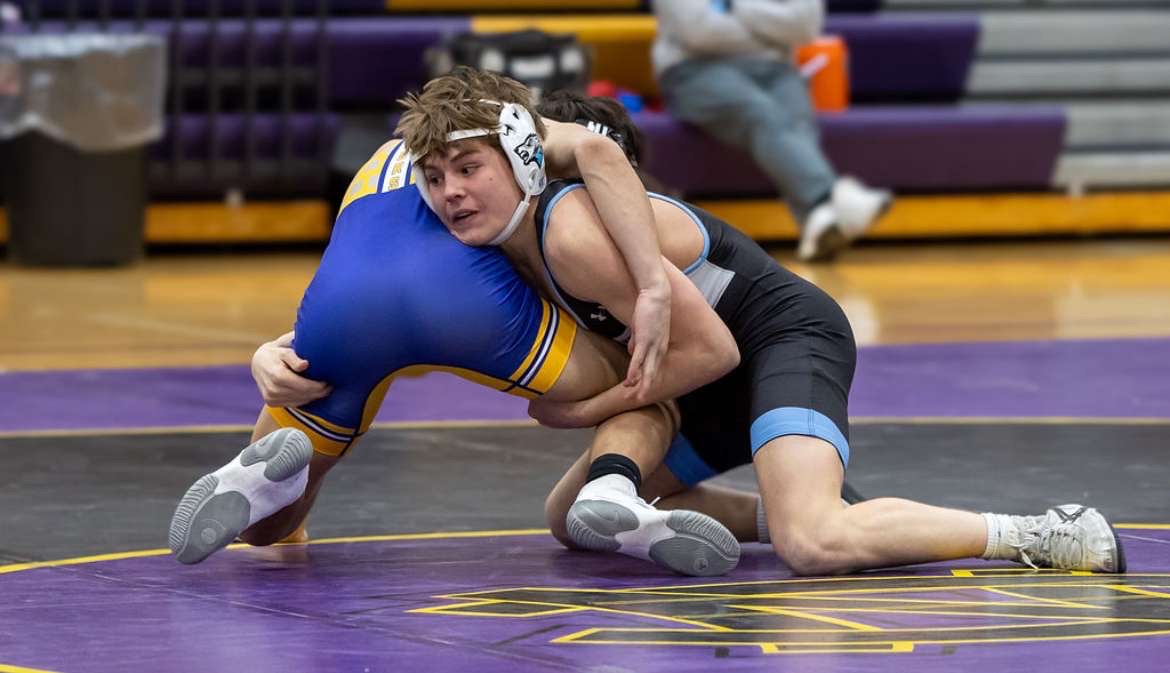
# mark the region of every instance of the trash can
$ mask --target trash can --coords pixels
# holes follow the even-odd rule
[[[165,43],[160,37],[141,34],[48,34],[0,35],[0,139],[6,143],[2,179],[9,220],[9,258],[21,264],[71,266],[128,264],[142,257],[146,192],[146,145],[162,136],[165,87]]]

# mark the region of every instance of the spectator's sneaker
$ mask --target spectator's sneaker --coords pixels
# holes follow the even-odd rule
[[[836,180],[833,186],[830,202],[836,212],[840,229],[847,240],[851,241],[863,235],[892,205],[893,197],[891,191],[869,188],[854,178],[845,176]]]
[[[805,221],[801,231],[801,236],[797,250],[797,258],[806,262],[821,262],[833,260],[840,250],[848,246],[850,240],[845,234],[840,223],[838,214],[831,202],[826,202],[813,209]]]
[[[169,545],[180,563],[195,564],[233,541],[243,530],[294,502],[302,495],[307,484],[308,467],[314,451],[309,438],[300,430],[287,428],[273,432],[247,447],[232,461],[212,474],[205,475],[193,484],[179,502],[170,526]]]
[[[1044,516],[1010,516],[1019,533],[1019,541],[1011,545],[1019,551],[1019,560],[1028,566],[1113,573],[1124,573],[1126,569],[1124,550],[1114,529],[1096,509],[1070,503],[1049,509]]]
[[[662,511],[653,507],[640,498],[613,490],[590,493],[589,499],[578,500],[570,509],[566,519],[568,534],[574,543],[582,548],[597,551],[613,551],[654,562],[678,573],[691,576],[712,576],[725,574],[736,567],[740,554],[740,545],[731,532],[719,522],[704,514],[686,510]]]

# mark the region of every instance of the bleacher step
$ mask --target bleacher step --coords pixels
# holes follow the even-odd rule
[[[1065,153],[1058,159],[1053,182],[1056,186],[1075,191],[1083,189],[1127,187],[1141,187],[1162,186],[1170,184],[1170,151],[1142,151],[1119,153]]]
[[[1079,58],[1089,55],[1149,53],[1161,53],[1170,56],[1170,12],[1163,11],[1109,9],[1090,11],[1027,11],[1013,12],[985,11],[980,13],[981,33],[978,49],[979,56],[1025,55],[1030,56],[1047,54],[1064,55],[1074,54]]]
[[[968,99],[984,99],[1005,96],[1051,97],[1081,95],[1157,95],[1170,96],[1170,56],[1159,58],[1133,58],[1103,59],[1088,61],[1062,60],[1018,61],[1002,62],[977,60],[973,66],[967,85]]]

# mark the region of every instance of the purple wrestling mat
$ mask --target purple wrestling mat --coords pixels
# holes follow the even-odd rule
[[[831,579],[793,580],[765,546],[747,545],[739,569],[714,581],[665,575],[650,564],[619,556],[562,550],[548,535],[532,531],[415,535],[330,541],[262,549],[230,549],[190,568],[157,551],[0,568],[0,671],[82,673],[247,671],[251,673],[401,671],[503,673],[538,671],[646,672],[781,671],[816,673],[1040,671],[1090,673],[1162,673],[1170,651],[1170,527],[1130,525],[1120,530],[1129,557],[1130,575],[1036,572],[1009,564],[972,561],[926,565]]]
[[[1106,340],[1017,342],[882,346],[861,348],[850,404],[851,415],[861,417],[1019,417],[1170,418],[1170,339],[1164,338]],[[26,372],[0,373],[0,432],[42,430],[223,425],[252,425],[262,403],[245,366],[186,368]],[[462,420],[527,420],[526,402],[442,373],[395,381],[377,418],[381,423]]]

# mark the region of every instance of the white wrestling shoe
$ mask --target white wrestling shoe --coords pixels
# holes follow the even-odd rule
[[[1020,561],[1034,568],[1039,567],[1112,573],[1123,573],[1127,570],[1124,550],[1114,529],[1096,509],[1074,504],[1050,508],[1044,516],[1010,516],[1020,535],[1019,540],[1010,544],[1018,550]]]
[[[702,513],[686,510],[662,511],[655,508],[637,496],[619,489],[595,485],[605,477],[587,485],[569,511],[566,520],[569,538],[579,547],[595,551],[612,551],[654,562],[680,574],[691,576],[713,576],[725,574],[736,567],[740,554],[740,545],[731,532],[719,522]]]
[[[308,467],[313,454],[312,443],[304,432],[293,428],[285,428],[271,433],[245,448],[235,459],[215,472],[202,477],[193,484],[181,499],[173,516],[169,533],[169,546],[179,562],[186,564],[195,564],[232,542],[243,530],[289,505],[303,494],[308,481]]]
[[[854,178],[846,176],[838,179],[834,182],[829,200],[813,209],[805,220],[797,252],[798,258],[803,261],[829,261],[854,240],[863,235],[891,206],[894,197],[890,191],[868,188]]]

